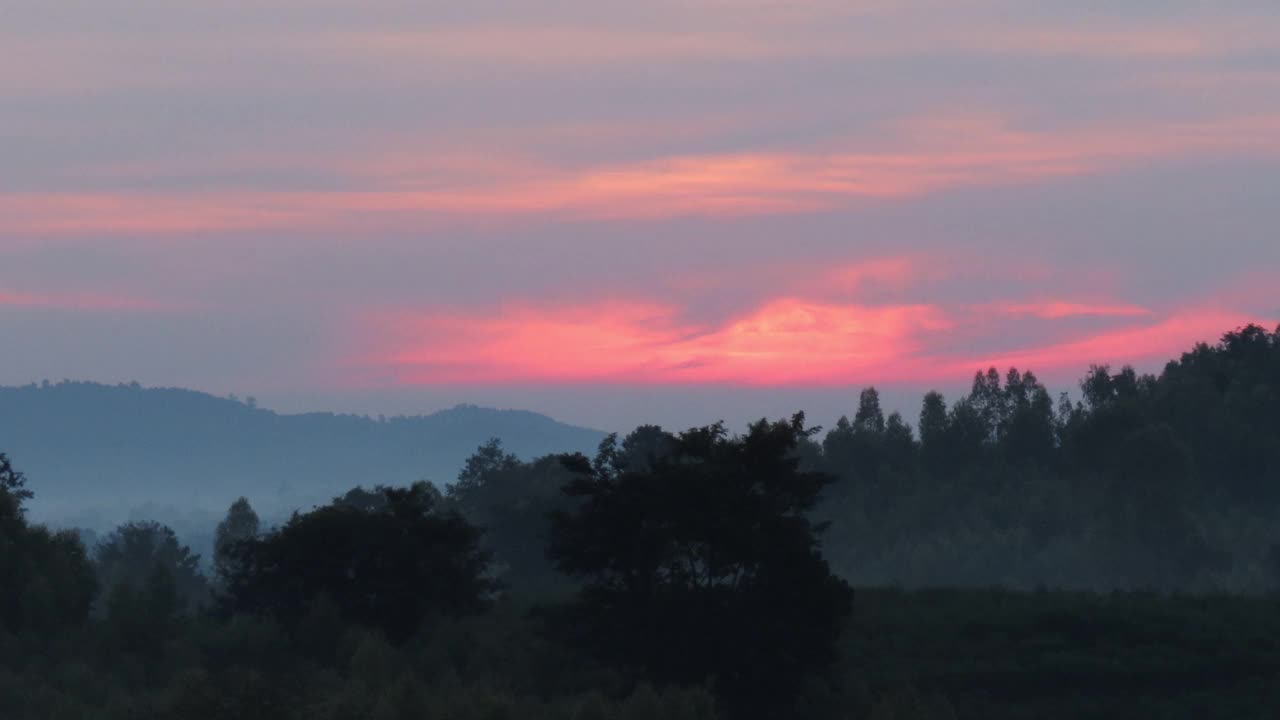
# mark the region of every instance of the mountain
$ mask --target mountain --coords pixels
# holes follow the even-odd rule
[[[243,402],[189,390],[65,381],[61,383],[0,388],[0,447],[29,478],[29,486],[37,495],[30,508],[37,519],[96,527],[139,515],[138,507],[184,508],[184,512],[219,513],[235,498],[244,494],[264,514],[281,514],[325,500],[358,484],[402,484],[425,478],[441,486],[453,480],[469,455],[490,437],[500,438],[508,450],[524,458],[559,452],[592,452],[605,433],[561,423],[538,413],[463,405],[429,415],[385,419],[327,413],[284,415]]]

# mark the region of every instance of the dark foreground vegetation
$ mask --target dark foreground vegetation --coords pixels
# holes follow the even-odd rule
[[[452,486],[358,487],[277,527],[263,528],[248,499],[235,502],[217,529],[213,562],[204,564],[166,527],[152,523],[125,524],[88,549],[75,532],[54,532],[27,521],[24,509],[34,487],[0,455],[0,718],[671,718],[1272,718],[1280,699],[1280,334],[1250,326],[1195,349],[1154,377],[1095,366],[1082,381],[1080,402],[1056,401],[1031,373],[979,373],[970,394],[951,403],[929,394],[914,429],[898,415],[883,416],[875,390],[864,390],[853,418],[824,433],[795,418],[754,424],[741,436],[715,426],[673,434],[652,426],[603,442],[594,457],[571,453],[522,462],[495,441],[480,447]]]

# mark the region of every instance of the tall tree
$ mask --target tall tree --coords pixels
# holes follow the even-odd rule
[[[886,462],[893,469],[897,471],[908,471],[913,467],[917,451],[917,445],[912,428],[905,421],[899,412],[892,412],[887,419],[884,440]]]
[[[923,462],[930,471],[941,470],[945,465],[947,457],[948,409],[944,397],[936,391],[930,391],[924,396],[918,424]]]
[[[722,424],[691,430],[677,436],[671,454],[641,469],[574,456],[564,461],[577,474],[564,491],[582,504],[575,511],[557,513],[553,518],[550,552],[560,569],[584,581],[574,620],[596,650],[622,664],[644,668],[654,681],[677,683],[714,682],[726,705],[739,717],[775,717],[785,711],[804,679],[821,674],[834,659],[836,638],[851,601],[849,586],[832,575],[820,551],[820,528],[809,521],[809,513],[831,476],[800,470],[795,449],[809,437],[801,414],[788,422],[753,424],[743,437],[729,437]]]
[[[882,410],[878,390],[872,386],[861,390],[859,401],[859,406],[855,416],[854,423],[855,429],[876,433],[882,433],[885,429],[885,417]]]
[[[246,497],[239,497],[229,508],[226,516],[218,525],[215,531],[214,546],[214,568],[217,579],[223,583],[235,572],[237,561],[236,549],[239,544],[257,537],[260,530],[260,520]]]
[[[1053,403],[1048,391],[1031,370],[1022,375],[1014,368],[1010,368],[1005,387],[1007,416],[1000,434],[1001,444],[1007,458],[1017,461],[1037,463],[1043,465],[1050,465],[1057,440]]]

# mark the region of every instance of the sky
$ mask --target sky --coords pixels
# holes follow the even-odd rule
[[[1156,370],[1186,348],[1248,322],[1280,322],[1280,6],[1271,1],[1120,0],[1068,3],[1021,0],[471,0],[467,3],[395,0],[225,0],[208,4],[147,0],[4,0],[0,15],[0,385],[69,378],[234,392],[283,411],[427,412],[461,402],[539,410],[571,422],[620,431],[645,421],[679,426],[807,411],[822,424],[856,408],[857,388],[874,384],[911,419],[925,389],[961,393],[976,368],[1016,366],[1068,391],[1092,362]]]

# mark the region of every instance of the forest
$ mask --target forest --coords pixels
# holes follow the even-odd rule
[[[268,526],[246,496],[231,503],[216,530],[211,558],[200,558],[173,530],[157,522],[131,521],[96,539],[32,522],[25,511],[41,483],[0,454],[0,718],[286,718],[629,719],[1271,718],[1280,697],[1280,331],[1249,325],[1187,351],[1154,376],[1102,365],[1085,371],[1076,398],[1053,395],[1029,368],[978,371],[966,396],[925,395],[916,419],[883,412],[874,387],[832,428],[811,427],[802,412],[732,433],[722,424],[674,432],[652,425],[604,438],[594,453],[563,452],[524,461],[493,439],[475,450],[453,484],[392,487],[362,483],[358,473],[334,500]]]

